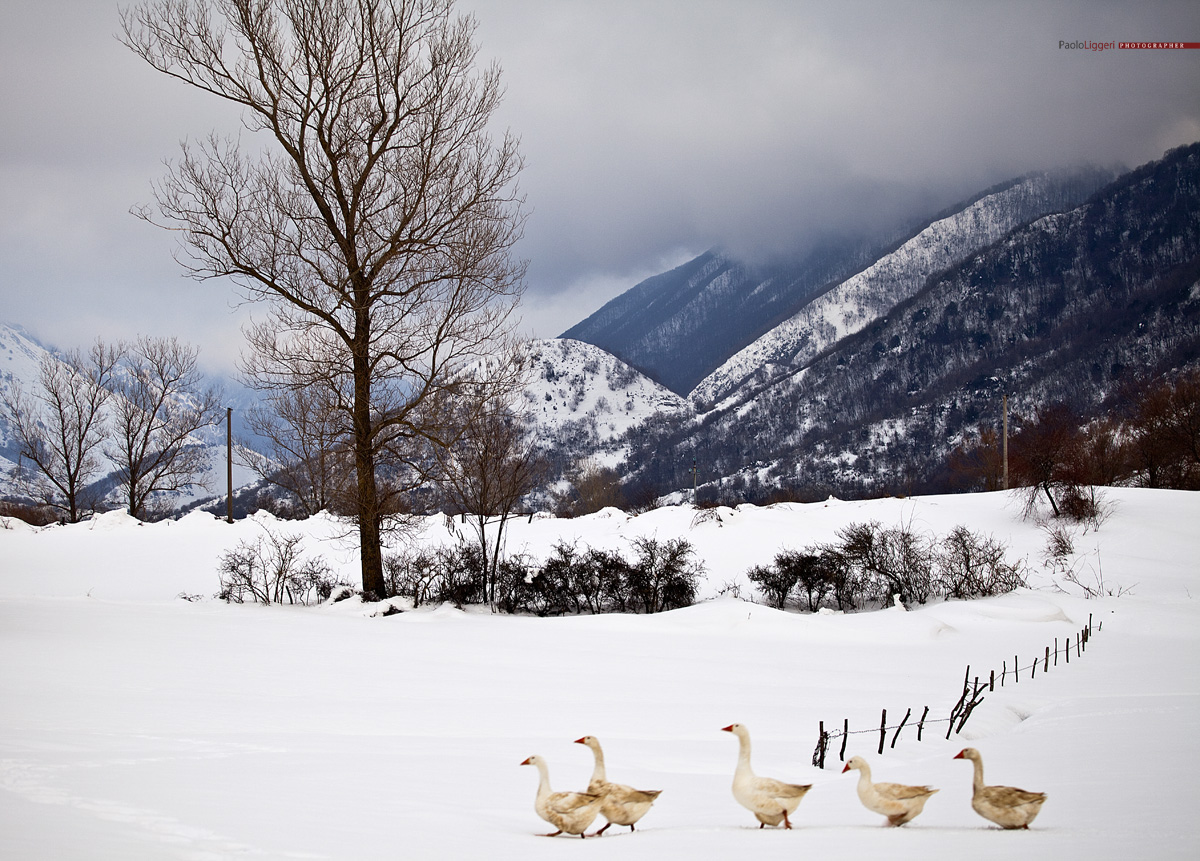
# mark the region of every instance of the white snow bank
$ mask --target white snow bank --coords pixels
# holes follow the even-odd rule
[[[725,598],[663,615],[536,619],[435,607],[370,619],[357,601],[310,608],[239,606],[174,596],[213,594],[219,554],[269,527],[298,532],[351,577],[357,562],[337,520],[225,522],[202,516],[138,527],[117,521],[0,534],[0,857],[73,859],[328,858],[561,858],[566,851],[602,858],[1012,858],[1192,858],[1200,836],[1194,809],[1200,800],[1200,645],[1199,494],[1113,489],[1114,515],[1096,532],[1075,532],[1076,563],[1133,592],[1097,601],[1062,592],[1044,575],[1011,596],[856,614],[801,615]],[[1046,534],[1002,493],[972,496],[722,509],[720,521],[694,525],[691,509],[514,524],[508,547],[546,553],[562,537],[624,549],[633,536],[686,537],[709,566],[707,593],[783,548],[830,540],[850,522],[874,519],[944,534],[960,523],[1010,543],[1010,553],[1036,567]],[[549,840],[532,807],[537,774],[517,764],[534,752],[547,758],[555,789],[582,789],[591,771],[590,753],[571,741],[588,732],[602,739],[611,779],[664,793],[634,833],[614,828],[599,840]],[[913,824],[890,830],[860,805],[834,749],[824,771],[810,764],[819,721],[838,728],[846,718],[854,731],[846,752],[869,758],[878,780],[933,784],[942,790]],[[958,697],[966,664],[981,675],[1075,636],[1091,616],[1096,632],[1083,655],[987,693],[961,735],[945,740],[945,724],[929,724],[917,743],[913,723],[926,705],[932,719],[944,717]],[[729,794],[737,743],[719,729],[735,720],[750,726],[758,773],[815,785],[793,819],[795,831],[765,830]],[[951,758],[967,743],[983,751],[988,779],[1050,794],[1030,832],[997,832],[969,809],[970,767]],[[881,709],[891,725],[914,711],[895,748],[876,754]],[[421,540],[446,540],[445,520],[432,517]]]

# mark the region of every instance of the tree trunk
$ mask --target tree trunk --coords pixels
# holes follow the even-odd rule
[[[1045,493],[1049,501],[1056,518],[1060,516],[1059,510],[1052,494],[1048,483],[1044,483],[1042,486]]]
[[[383,574],[380,528],[380,515],[376,482],[371,409],[371,384],[369,363],[364,350],[356,349],[353,361],[354,387],[354,443],[357,480],[357,507],[363,596],[373,595],[378,599],[386,598],[386,586]],[[367,343],[367,337],[360,337],[359,344]]]

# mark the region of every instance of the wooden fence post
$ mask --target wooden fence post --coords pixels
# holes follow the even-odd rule
[[[1019,662],[1017,656],[1014,656],[1014,681],[1019,683]]]
[[[929,707],[927,704],[924,709],[918,725],[918,731],[917,740],[921,741],[923,726],[927,715],[929,711]]]
[[[1059,651],[1059,644],[1058,637],[1055,637],[1054,644],[1054,665],[1057,666],[1057,659]]]
[[[989,684],[989,692],[994,691],[995,685],[995,678],[994,669],[990,671]]]
[[[902,729],[911,715],[912,710],[909,708],[893,736],[890,747],[894,749],[896,743]]]
[[[1047,646],[1045,650],[1045,656],[1043,668],[1043,672],[1047,672],[1049,667],[1049,646]]]
[[[886,709],[883,709],[881,718],[880,739],[878,750],[879,755],[883,753],[886,739]]]
[[[845,752],[849,733],[848,726],[848,717],[844,721],[844,725],[841,744],[839,754],[839,760],[845,762]]]

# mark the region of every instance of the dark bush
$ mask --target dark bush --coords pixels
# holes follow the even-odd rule
[[[483,603],[486,599],[485,577],[482,556],[478,547],[470,544],[461,544],[453,547],[440,547],[432,550],[391,555],[384,559],[385,577],[390,594],[411,598],[415,606],[430,603],[452,603],[461,610],[467,603]]]
[[[815,611],[828,600],[844,611],[870,606],[887,606],[897,594],[902,601],[923,603],[936,595],[964,598],[1001,594],[1023,585],[1022,565],[1005,562],[1006,547],[994,539],[975,534],[960,525],[939,546],[931,536],[917,533],[907,526],[885,529],[876,521],[852,524],[837,533],[839,542],[811,546],[802,551],[781,550],[771,566],[755,566],[746,573],[768,603],[781,609],[797,592],[804,596],[808,611]]]
[[[947,597],[965,599],[1003,594],[1025,585],[1020,564],[1010,564],[1005,560],[1006,546],[991,537],[985,537],[972,532],[963,526],[957,526],[943,541],[938,553],[938,588]]]
[[[637,612],[652,613],[689,606],[694,603],[699,579],[704,571],[703,565],[693,559],[694,553],[691,543],[681,538],[661,542],[652,538],[637,538],[632,542],[636,557],[627,576],[627,594],[631,601],[629,608]]]

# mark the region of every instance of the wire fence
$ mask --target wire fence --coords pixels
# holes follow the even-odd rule
[[[877,753],[882,755],[886,749],[894,748],[905,726],[916,726],[916,740],[921,741],[928,726],[946,723],[945,739],[961,732],[972,713],[985,700],[984,693],[994,691],[998,685],[1002,688],[1008,683],[1019,684],[1023,675],[1027,674],[1030,680],[1037,678],[1040,664],[1042,675],[1048,673],[1052,667],[1058,667],[1060,654],[1066,666],[1070,663],[1072,646],[1077,659],[1082,656],[1093,633],[1092,615],[1090,613],[1087,625],[1075,634],[1074,641],[1069,636],[1063,643],[1056,637],[1052,648],[1048,644],[1042,655],[1038,655],[1022,667],[1018,656],[1014,654],[1013,667],[1009,668],[1005,659],[999,674],[991,669],[986,677],[972,676],[970,664],[967,666],[961,694],[947,717],[929,719],[930,706],[925,706],[920,717],[912,724],[913,711],[910,707],[898,724],[888,726],[886,708],[882,710],[878,727],[855,730],[849,729],[849,718],[844,719],[842,729],[826,730],[824,721],[820,721],[818,741],[813,753],[812,764],[823,769],[831,745],[841,739],[838,753],[839,761],[844,762],[848,739],[852,735],[866,734],[879,736]],[[1094,630],[1102,630],[1103,621]],[[890,732],[891,736],[890,746],[887,740]]]

